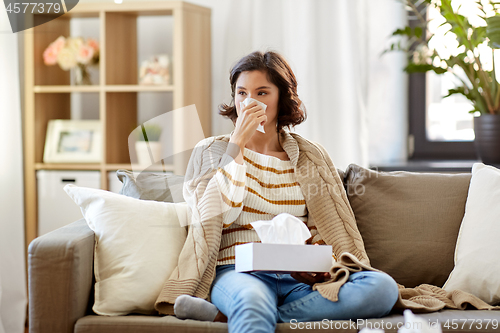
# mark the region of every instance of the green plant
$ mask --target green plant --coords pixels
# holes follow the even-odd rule
[[[156,124],[143,124],[139,126],[140,130],[137,133],[137,141],[159,141],[162,131],[162,127]]]
[[[461,7],[453,8],[451,0],[399,0],[404,3],[409,13],[409,25],[401,29],[394,30],[393,36],[399,36],[406,37],[406,40],[401,40],[391,43],[390,48],[384,51],[405,51],[408,57],[408,63],[404,70],[409,73],[421,73],[432,71],[438,74],[451,73],[458,81],[457,87],[449,90],[445,97],[455,94],[462,94],[472,102],[473,109],[471,113],[479,112],[483,114],[500,114],[500,87],[495,76],[494,61],[492,66],[486,68],[479,51],[486,48],[493,58],[493,49],[500,48],[500,25],[499,2],[467,0],[477,6],[477,18],[482,24],[474,27],[466,16],[459,14]],[[445,35],[454,36],[456,48],[447,54],[441,54],[430,47],[430,43],[435,36],[429,29],[430,20],[426,18],[426,13],[430,7],[437,9],[446,21],[440,25],[447,29]]]

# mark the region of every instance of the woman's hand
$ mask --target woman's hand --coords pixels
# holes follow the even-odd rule
[[[312,286],[313,284],[323,282],[327,280],[331,277],[329,272],[320,273],[300,272],[295,272],[290,275],[298,281]]]
[[[265,115],[265,111],[262,106],[257,103],[258,102],[253,101],[247,106],[242,109],[239,114],[236,123],[235,129],[233,134],[231,138],[231,142],[238,144],[242,151],[246,144],[255,133],[258,126],[260,124],[264,125],[267,120],[267,116]]]

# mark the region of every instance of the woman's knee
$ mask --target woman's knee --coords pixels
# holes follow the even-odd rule
[[[254,289],[248,288],[244,288],[238,292],[234,300],[233,307],[236,311],[248,311],[255,312],[272,313],[276,312],[277,302],[274,296],[264,290]]]
[[[366,272],[370,281],[371,287],[371,295],[372,301],[376,301],[379,305],[381,312],[379,316],[383,316],[388,314],[396,303],[399,296],[399,290],[397,284],[393,278],[389,275],[385,273],[379,272]]]
[[[260,288],[248,288],[243,288],[233,295],[232,301],[228,308],[228,328],[230,332],[256,331],[269,332],[274,332],[277,320],[277,301],[268,293]]]

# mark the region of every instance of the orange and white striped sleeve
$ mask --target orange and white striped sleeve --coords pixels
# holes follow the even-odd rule
[[[193,222],[199,221],[203,219],[208,219],[218,214],[222,214],[224,224],[229,224],[235,221],[243,209],[243,201],[246,195],[245,187],[246,173],[246,165],[241,165],[233,161],[239,152],[239,147],[233,143],[222,143],[212,138],[208,138],[199,142],[195,147],[193,151],[186,171],[185,180],[183,188],[183,195],[185,199],[192,211]]]

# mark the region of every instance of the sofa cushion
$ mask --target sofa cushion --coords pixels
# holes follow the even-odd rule
[[[92,310],[97,314],[110,316],[137,313],[149,314],[154,312],[154,304],[166,280],[177,265],[178,257],[187,235],[186,229],[180,224],[186,225],[189,220],[187,203],[168,203],[136,199],[102,190],[74,186],[70,184],[63,188],[80,208],[88,225],[95,232],[94,266],[95,280],[95,302]]]
[[[348,197],[355,215],[372,266],[389,274],[399,283],[407,287],[412,287],[425,283],[442,287],[453,267],[453,257],[458,233],[465,209],[470,174],[439,174],[402,172],[377,172],[352,164],[347,168],[345,177]]]
[[[166,202],[184,202],[183,193],[182,195],[183,188],[184,176],[163,173],[143,172],[136,175],[132,172],[127,170],[117,170],[117,176],[123,184],[120,194],[121,194],[138,199],[147,200],[152,200]]]
[[[465,215],[462,222],[458,238],[455,254],[455,266],[444,287],[447,292],[458,289],[471,293],[489,304],[500,304],[500,267],[498,263],[498,255],[500,251],[500,170],[477,162],[473,167],[472,174],[466,205]]]

